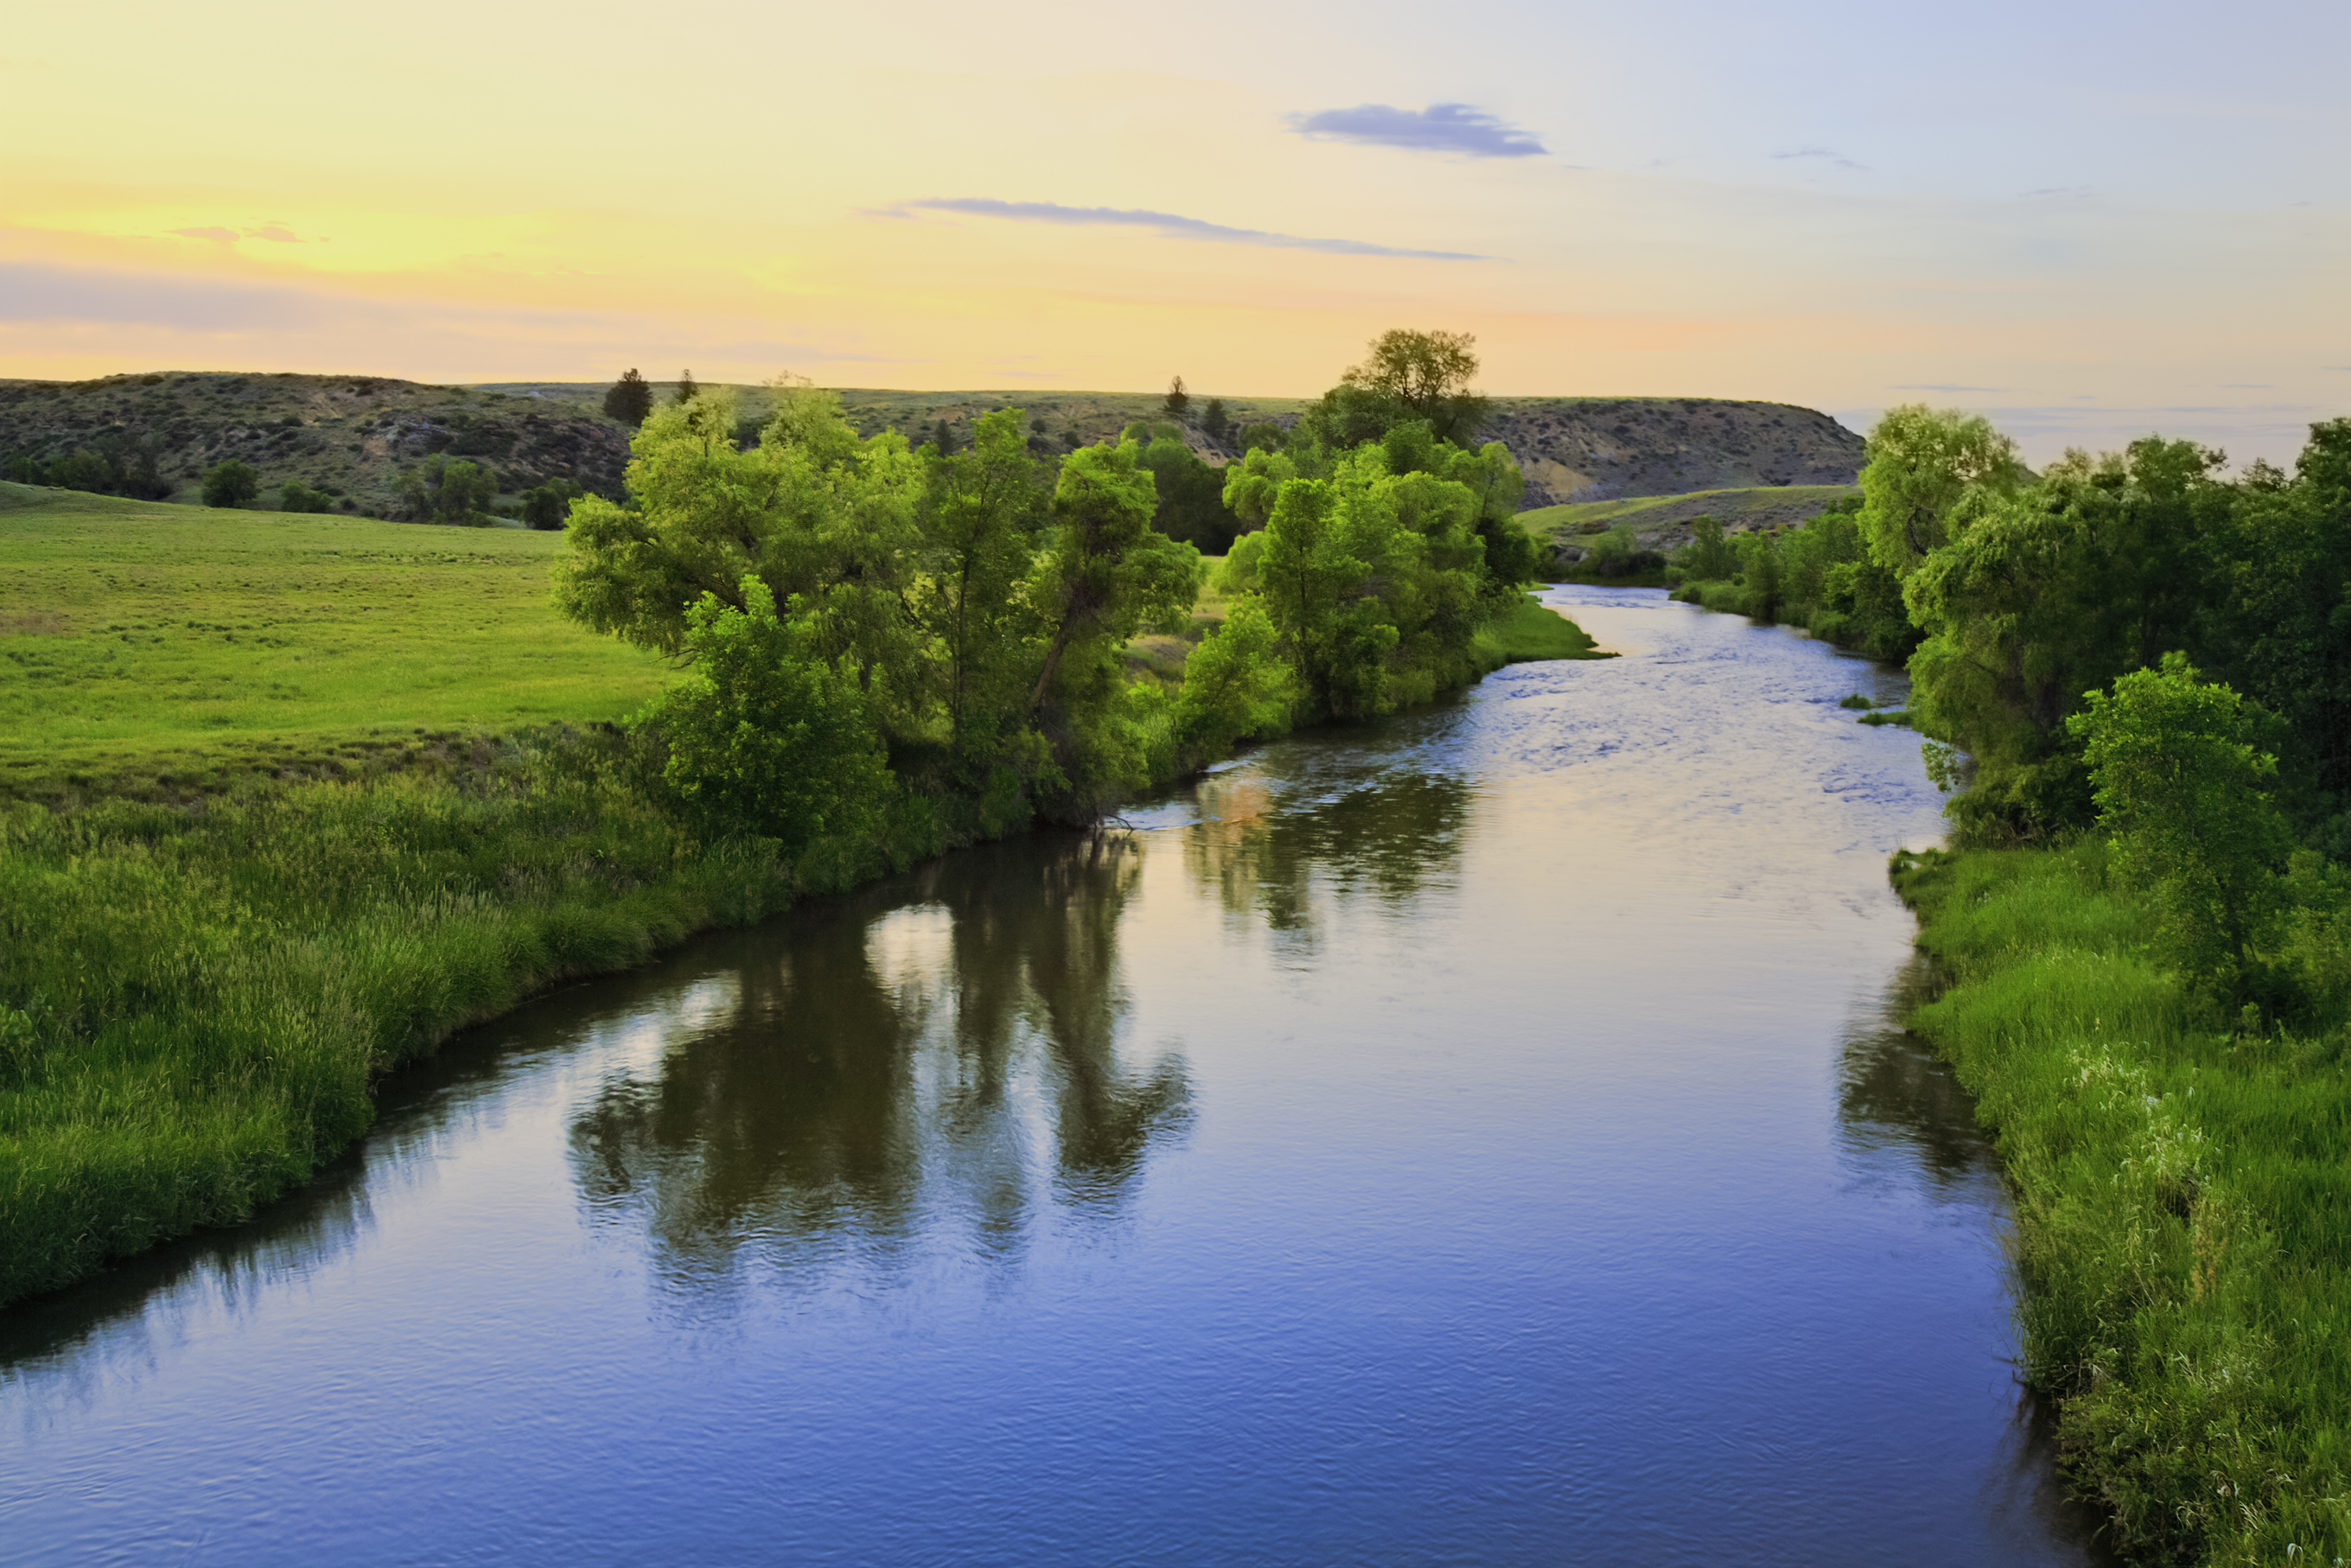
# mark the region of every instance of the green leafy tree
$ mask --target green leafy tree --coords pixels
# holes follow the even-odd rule
[[[1786,597],[1785,573],[1780,538],[1770,530],[1757,529],[1741,534],[1734,542],[1741,575],[1745,578],[1745,610],[1750,617],[1766,622],[1778,620]]]
[[[96,494],[110,494],[116,488],[117,472],[115,466],[98,452],[85,448],[77,450],[49,465],[48,484],[57,487]]]
[[[1051,507],[1052,535],[1039,562],[1044,572],[1040,599],[1050,607],[1052,630],[1030,700],[1031,709],[1043,708],[1073,644],[1122,645],[1147,626],[1173,623],[1188,612],[1198,592],[1198,551],[1164,538],[1151,526],[1157,501],[1153,476],[1142,465],[1139,445],[1129,440],[1115,446],[1093,446],[1071,454],[1061,465]]]
[[[1264,533],[1260,530],[1242,535],[1235,540],[1216,574],[1213,585],[1217,592],[1232,598],[1257,592],[1260,586],[1260,571],[1265,538]]]
[[[635,368],[631,368],[606,392],[602,406],[604,414],[633,428],[642,425],[652,411],[654,401],[652,387]]]
[[[2103,460],[2071,452],[2028,489],[2003,494],[1976,490],[1969,525],[1926,558],[1904,582],[1904,600],[1923,640],[1911,659],[1913,708],[1928,734],[1967,749],[1976,763],[1973,785],[1948,807],[1965,837],[1991,841],[2038,838],[2089,821],[2090,800],[2081,759],[2064,726],[2085,692],[2147,662],[2150,649],[2188,632],[2206,505],[2208,455],[2191,445],[2149,439]]]
[[[1172,378],[1164,401],[1164,412],[1168,419],[1181,421],[1189,409],[1190,400],[1183,377],[1179,374]]]
[[[1223,471],[1222,502],[1245,526],[1262,527],[1270,517],[1283,485],[1299,477],[1298,465],[1278,449],[1254,445],[1238,463],[1228,464]]]
[[[322,490],[313,489],[298,481],[287,481],[281,486],[279,510],[286,512],[313,514],[331,511],[335,499]]]
[[[1692,520],[1692,540],[1680,551],[1677,562],[1687,579],[1703,581],[1728,580],[1737,570],[1735,551],[1726,539],[1722,526],[1710,515],[1701,515]]]
[[[236,507],[251,503],[259,494],[259,476],[249,466],[237,459],[227,459],[207,471],[203,477],[201,493],[205,506],[213,507]]]
[[[1182,438],[1180,426],[1165,422],[1129,424],[1121,439],[1135,441],[1142,449],[1139,462],[1153,474],[1158,500],[1154,527],[1167,537],[1192,544],[1207,553],[1222,554],[1244,524],[1225,504],[1226,473],[1205,463]]]
[[[2111,695],[2095,691],[2067,726],[2083,747],[2102,825],[2111,836],[2117,872],[2131,883],[2153,890],[2161,913],[2161,933],[2173,962],[2192,979],[2231,1005],[2244,1000],[2258,968],[2254,947],[2280,907],[2280,873],[2294,845],[2284,819],[2273,802],[2277,762],[2255,746],[2258,715],[2226,685],[2204,683],[2183,653],[2170,653],[2157,668],[2134,671],[2116,681]]]
[[[1301,423],[1309,441],[1332,450],[1346,450],[1380,438],[1393,426],[1410,421],[1425,421],[1435,439],[1467,448],[1490,416],[1489,402],[1470,389],[1480,366],[1471,333],[1391,329],[1371,341],[1365,360],[1344,372],[1339,384],[1310,410]]]
[[[522,493],[522,520],[532,529],[551,531],[563,528],[570,504],[584,493],[580,486],[568,478],[555,476]]]
[[[2293,478],[2257,464],[2238,485],[2221,487],[2230,501],[2224,517],[2204,516],[2214,567],[2198,613],[2202,661],[2285,723],[2280,748],[2304,814],[2318,815],[2351,805],[2351,418],[2314,424]]]
[[[1386,664],[1402,635],[1371,586],[1374,571],[1387,562],[1394,542],[1394,515],[1384,509],[1354,506],[1341,481],[1299,479],[1283,484],[1267,527],[1258,575],[1264,601],[1281,637],[1283,653],[1298,673],[1307,713],[1311,716],[1364,717],[1385,712],[1391,705]]]
[[[1241,429],[1238,439],[1244,452],[1260,451],[1281,452],[1287,444],[1287,435],[1280,424],[1269,422],[1259,422]]]
[[[1186,658],[1184,684],[1177,700],[1176,730],[1184,759],[1196,763],[1226,756],[1238,740],[1278,736],[1288,728],[1295,688],[1295,674],[1279,652],[1279,633],[1261,601],[1252,595],[1237,600],[1221,627],[1204,639]]]
[[[734,400],[721,391],[658,408],[634,437],[626,477],[631,506],[588,496],[572,504],[567,553],[555,570],[557,603],[580,623],[667,654],[684,651],[686,606],[706,592],[740,610],[739,583],[756,575],[779,604],[798,601],[825,659],[854,671],[887,734],[919,735],[925,695],[935,685],[908,613],[919,534],[915,513],[926,487],[923,462],[893,433],[861,441],[841,418],[835,394],[808,387],[785,387],[758,447],[746,453],[733,442]]]
[[[856,681],[817,653],[820,638],[800,618],[782,619],[765,582],[748,575],[737,587],[741,608],[705,593],[685,611],[683,650],[694,662],[694,671],[632,721],[656,733],[667,748],[664,777],[690,812],[714,830],[747,831],[779,840],[788,852],[798,852],[820,835],[854,839],[869,833],[893,787],[884,750]]]
[[[984,416],[975,426],[973,446],[966,455],[931,459],[921,517],[922,570],[914,596],[917,622],[942,653],[945,701],[952,745],[959,755],[990,762],[1012,747],[1022,723],[1028,648],[1033,620],[1019,590],[1032,562],[1050,500],[1020,433],[1019,411],[1004,410]]]
[[[450,461],[437,454],[403,475],[397,492],[401,515],[411,520],[434,522],[454,526],[486,526],[490,520],[489,509],[496,496],[497,481],[495,473],[467,460]]]
[[[1910,403],[1887,410],[1869,433],[1866,462],[1859,476],[1865,497],[1860,524],[1873,561],[1903,579],[1967,525],[1962,503],[1980,503],[2013,494],[2025,479],[2013,443],[1980,416]]]

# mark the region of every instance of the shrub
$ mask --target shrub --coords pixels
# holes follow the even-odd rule
[[[255,499],[259,494],[259,477],[252,468],[236,459],[227,459],[205,472],[202,483],[202,496],[205,507],[223,508],[242,507]]]

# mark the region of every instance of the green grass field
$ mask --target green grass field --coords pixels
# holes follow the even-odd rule
[[[1953,983],[1915,1019],[1976,1096],[2012,1188],[2025,1371],[2058,1405],[2057,1437],[2069,1479],[2113,1516],[2110,1542],[2132,1561],[2214,1563],[2329,1563],[2351,1555],[2351,1067],[2344,1040],[2238,1031],[2201,1016],[2149,954],[2154,915],[2142,893],[2111,875],[2103,846],[2086,841],[2060,850],[1897,855],[1894,881],[1922,915],[1921,941]]]
[[[1626,521],[1643,537],[1663,530],[1677,530],[1686,538],[1689,521],[1701,515],[1712,516],[1727,531],[1802,521],[1820,513],[1834,502],[1856,492],[1855,486],[1816,485],[1722,489],[1552,506],[1520,513],[1517,520],[1541,538],[1573,539]]]
[[[214,789],[239,776],[335,768],[427,738],[622,717],[667,682],[662,660],[566,622],[550,603],[547,573],[564,536],[503,528],[466,529],[323,516],[212,511],[0,484],[0,796],[57,800],[68,792],[149,795]]]
[[[204,1225],[234,1223],[303,1179],[368,1124],[375,1076],[560,978],[629,966],[698,930],[762,918],[803,892],[839,891],[971,839],[980,829],[908,800],[871,841],[829,841],[789,862],[772,841],[696,835],[647,789],[643,750],[619,733],[574,727],[627,715],[672,677],[664,661],[573,627],[551,608],[548,577],[563,536],[165,506],[0,486],[0,1301],[65,1284],[119,1257]],[[1486,668],[1513,658],[1593,656],[1577,628],[1531,602],[1479,639]],[[1180,681],[1184,653],[1228,609],[1212,595],[1188,635],[1140,640],[1130,662],[1166,685]]]

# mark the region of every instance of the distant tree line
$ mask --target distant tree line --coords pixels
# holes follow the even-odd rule
[[[121,431],[106,431],[86,444],[61,454],[47,455],[26,451],[12,455],[0,466],[0,473],[12,482],[145,499],[161,499],[172,495],[175,486],[159,472],[159,439],[152,435],[134,439]]]

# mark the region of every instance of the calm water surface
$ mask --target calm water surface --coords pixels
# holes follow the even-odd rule
[[[1905,981],[1913,924],[1885,887],[1885,855],[1937,838],[1938,804],[1907,731],[1858,727],[1835,701],[1853,690],[1898,697],[1899,677],[1794,635],[1625,592],[1557,591],[1619,660],[1513,668],[1454,706],[1259,750],[1101,840],[1042,838],[977,852],[525,1009],[392,1086],[365,1146],[253,1227],[172,1248],[0,1321],[0,1538],[15,1563],[2062,1563],[2087,1561],[2014,1376],[2000,1186],[1962,1093],[1889,1019]]]

